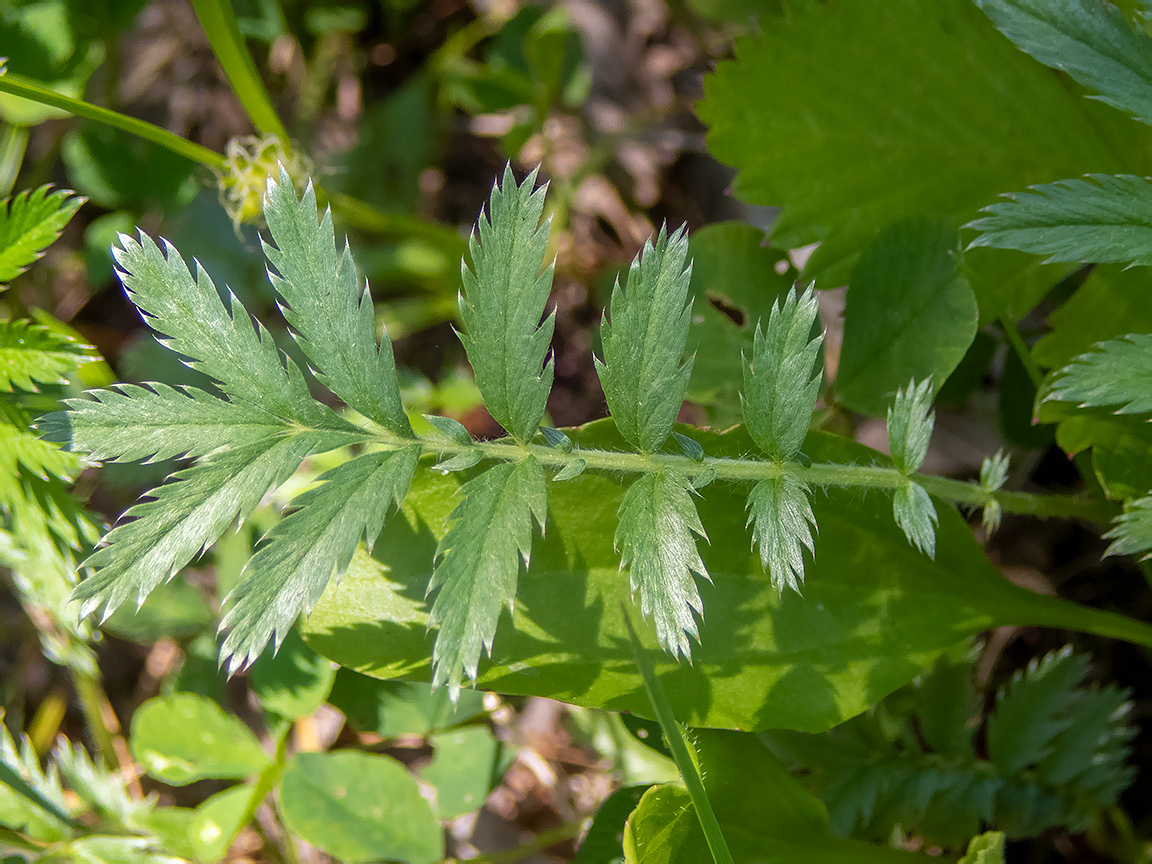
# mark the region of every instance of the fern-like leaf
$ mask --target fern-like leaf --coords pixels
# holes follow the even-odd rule
[[[1046,256],[1048,261],[1152,265],[1152,183],[1139,176],[1094,174],[1085,179],[1069,179],[1032,187],[1026,192],[1007,195],[1008,199],[983,208],[984,216],[965,226],[980,233],[970,246],[1015,249]]]
[[[1098,806],[1105,806],[1130,784],[1135,774],[1135,768],[1124,764],[1129,754],[1129,743],[1136,734],[1136,729],[1124,723],[1131,709],[1130,692],[1112,685],[1097,689],[1078,689],[1064,707],[1066,725],[1051,738],[1048,753],[1037,763],[1037,773],[1052,785],[1071,784],[1094,795]]]
[[[1125,512],[1116,519],[1113,527],[1103,536],[1113,541],[1106,551],[1105,555],[1131,554],[1135,555],[1143,553],[1142,558],[1152,557],[1152,495],[1132,501],[1126,505]]]
[[[934,416],[931,411],[932,385],[930,377],[919,384],[913,379],[907,388],[899,390],[893,405],[889,409],[887,419],[890,455],[897,468],[905,475],[914,473],[920,468],[926,455],[934,424]]]
[[[71,190],[52,190],[50,186],[43,186],[33,191],[25,191],[10,200],[0,203],[0,286],[4,286],[42,256],[44,249],[57,239],[74,214],[87,199],[75,196]]]
[[[700,640],[694,613],[703,615],[703,604],[692,574],[710,578],[696,546],[696,536],[707,539],[692,498],[693,488],[689,479],[675,472],[660,470],[641,477],[627,490],[619,508],[614,544],[621,556],[621,568],[629,568],[631,591],[640,594],[642,615],[653,619],[659,644],[671,654],[691,658],[690,637]]]
[[[311,362],[317,378],[350,407],[401,436],[409,437],[413,434],[401,401],[391,343],[386,332],[377,345],[372,297],[360,278],[346,241],[342,254],[336,244],[330,210],[318,222],[315,191],[310,183],[299,201],[287,171],[282,166],[279,181],[268,182],[263,211],[275,246],[263,242],[264,253],[279,275],[270,272],[271,283],[284,302],[280,306],[299,344]]]
[[[37,383],[65,383],[67,376],[81,363],[93,357],[92,349],[50,329],[27,320],[0,321],[0,390],[9,391],[18,390],[35,391]]]
[[[930,496],[920,485],[912,481],[905,479],[896,489],[893,500],[893,512],[896,523],[901,527],[910,543],[930,558],[934,558],[935,546],[935,528],[938,522],[938,518]]]
[[[821,373],[813,369],[824,337],[809,338],[818,312],[818,306],[811,287],[798,298],[794,290],[788,292],[782,305],[778,300],[773,306],[766,328],[762,332],[758,323],[755,333],[751,365],[745,357],[741,399],[745,420],[750,434],[764,452],[776,462],[791,460],[799,451],[808,430],[821,379]]]
[[[221,649],[221,662],[227,662],[231,674],[251,664],[271,639],[277,649],[301,612],[309,613],[332,577],[344,574],[361,539],[366,537],[369,548],[375,543],[389,510],[404,500],[422,448],[415,444],[393,452],[378,452],[362,455],[319,476],[318,485],[293,500],[294,511],[274,527],[246,567],[243,579],[225,601],[231,606],[221,622],[221,629],[231,629]]]
[[[535,170],[518,186],[508,165],[500,185],[493,187],[486,214],[482,213],[469,244],[472,266],[462,265],[463,288],[458,301],[464,330],[459,335],[473,368],[476,383],[493,418],[517,440],[524,444],[532,440],[542,419],[553,378],[553,359],[545,360],[554,327],[554,313],[541,322],[552,284],[552,266],[543,267],[549,236],[550,220],[541,221],[546,186],[534,191]]]
[[[315,432],[280,438],[265,438],[240,447],[216,452],[202,463],[173,475],[176,480],[150,492],[154,500],[133,506],[125,515],[133,519],[115,528],[106,538],[106,544],[85,562],[95,572],[76,587],[73,596],[80,604],[81,618],[98,611],[103,621],[133,595],[139,607],[154,587],[168,580],[197,554],[213,542],[238,518],[245,519],[267,492],[285,482],[310,452],[322,445],[323,437]]]
[[[14,487],[21,483],[21,473],[45,479],[54,477],[70,481],[78,472],[82,464],[80,458],[75,454],[64,451],[30,433],[27,424],[3,409],[13,407],[0,405],[0,503],[10,500]]]
[[[451,696],[457,698],[463,676],[475,681],[482,650],[490,654],[501,609],[513,607],[520,565],[529,565],[533,521],[543,528],[548,507],[543,469],[533,456],[515,462],[496,465],[461,486],[462,499],[451,515],[449,530],[439,543],[428,593],[438,592],[430,614],[430,625],[439,627],[433,650],[433,686],[448,684]]]
[[[1118,6],[1101,0],[976,0],[977,4],[1001,31],[1019,47],[1044,64],[1065,71],[1075,80],[1098,93],[1097,98],[1152,125],[1152,38],[1131,28]]]
[[[1092,351],[1078,356],[1056,374],[1044,398],[1077,403],[1082,407],[1100,407],[1115,406],[1118,414],[1152,413],[1152,335],[1135,333],[1097,344]]]
[[[611,296],[609,311],[600,324],[604,359],[594,358],[611,416],[623,436],[634,446],[647,453],[656,452],[667,439],[681,407],[693,364],[691,359],[681,364],[691,318],[688,297],[692,266],[686,263],[689,243],[683,227],[669,235],[662,227],[654,245],[650,239],[631,265],[625,287],[617,280]]]
[[[778,477],[760,481],[750,493],[747,504],[748,514],[747,524],[752,526],[754,542],[759,546],[762,565],[770,575],[773,586],[778,590],[788,587],[799,593],[804,579],[803,548],[813,554],[816,523],[809,498],[810,492],[808,486],[789,473]]]

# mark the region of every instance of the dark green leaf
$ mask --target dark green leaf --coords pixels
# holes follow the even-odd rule
[[[186,640],[210,629],[215,622],[216,617],[199,589],[185,580],[177,579],[161,585],[152,591],[139,609],[123,606],[103,623],[102,629],[122,639],[148,645],[164,638]]]
[[[507,606],[512,612],[520,567],[529,563],[533,521],[543,529],[548,508],[543,470],[535,458],[530,456],[515,463],[503,463],[490,468],[467,482],[461,489],[462,500],[452,513],[451,526],[435,549],[435,565],[427,591],[437,595],[429,617],[429,625],[439,627],[433,652],[434,686],[448,684],[454,699],[464,676],[476,681],[481,650],[491,653],[501,608]]]
[[[845,311],[843,342],[834,387],[837,400],[854,409],[878,417],[894,393],[912,377],[922,380],[931,376],[938,387],[958,365],[976,334],[978,312],[975,296],[960,269],[959,237],[953,225],[937,217],[916,217],[887,228],[866,248],[852,272]]]
[[[1043,63],[1066,72],[1075,80],[1098,93],[1097,98],[1152,125],[1152,38],[1131,28],[1117,5],[1096,0],[976,0],[977,4],[1001,31],[1019,47]]]
[[[330,210],[318,222],[316,196],[310,183],[300,201],[285,169],[281,166],[280,180],[268,183],[263,211],[275,246],[264,242],[264,253],[279,275],[269,275],[283,303],[282,310],[299,343],[310,360],[316,377],[352,408],[404,438],[413,433],[401,402],[391,343],[385,331],[377,345],[374,309],[371,296],[359,275],[347,244],[341,254],[335,240]]]
[[[1145,553],[1142,557],[1147,558],[1152,552],[1152,497],[1144,497],[1129,504],[1123,514],[1117,518],[1115,525],[1104,537],[1113,541],[1105,554],[1136,554]]]
[[[571,864],[621,864],[623,860],[623,838],[626,821],[638,805],[645,792],[652,787],[648,785],[635,785],[617,789],[599,807],[575,857]]]
[[[1099,407],[1114,406],[1117,414],[1152,413],[1152,334],[1130,334],[1119,339],[1098,343],[1090,353],[1081,355],[1061,369],[1048,387],[1044,398],[1077,403],[1082,407]]]
[[[494,186],[487,209],[468,243],[473,265],[462,267],[463,289],[460,296],[460,312],[464,330],[459,335],[469,357],[479,389],[493,418],[521,443],[531,442],[542,418],[553,377],[553,360],[545,361],[554,326],[554,313],[541,323],[552,282],[552,265],[544,267],[551,219],[541,220],[546,186],[533,192],[536,171],[517,186],[509,163],[499,186]]]
[[[810,488],[790,474],[783,474],[778,477],[761,481],[755,486],[749,496],[747,525],[751,526],[754,542],[759,547],[762,566],[771,577],[773,586],[779,591],[787,587],[799,593],[804,580],[803,548],[807,548],[811,556],[814,549],[813,535],[817,527],[810,500]]]
[[[427,684],[380,680],[356,673],[347,668],[339,668],[328,701],[346,716],[349,724],[357,731],[374,733],[386,738],[408,735],[424,735],[460,724],[483,712],[483,694],[473,690],[463,689],[454,705],[444,688],[433,689]]]
[[[319,656],[301,640],[296,631],[292,629],[274,655],[263,655],[253,665],[251,672],[252,689],[264,711],[281,718],[292,720],[311,714],[326,700],[332,688],[336,670],[331,661]]]
[[[626,440],[644,452],[656,452],[668,438],[681,407],[692,367],[692,359],[681,364],[691,318],[688,296],[692,265],[685,265],[689,245],[683,227],[669,236],[663,226],[654,245],[650,239],[631,264],[625,286],[616,281],[608,312],[601,324],[603,360],[595,359],[610,414]]]

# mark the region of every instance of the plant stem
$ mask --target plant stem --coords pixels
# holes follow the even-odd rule
[[[469,859],[459,864],[505,864],[518,861],[534,853],[577,836],[582,826],[582,822],[573,822],[535,835],[531,841],[515,848],[484,854]],[[440,864],[456,864],[457,859],[451,858],[445,860]]]
[[[25,80],[12,73],[0,75],[0,92],[4,92],[67,111],[75,115],[96,121],[148,140],[184,157],[217,170],[223,168],[225,161],[224,157],[203,146],[189,141],[163,128],[118,112],[58,93]]]
[[[289,136],[274,107],[270,96],[247,48],[229,0],[190,0],[213,50],[237,96],[255,127],[263,134],[277,136],[287,145]]]
[[[324,194],[336,215],[349,225],[365,230],[386,235],[410,237],[422,239],[439,248],[448,256],[454,258],[463,256],[467,250],[467,241],[454,229],[409,215],[384,212],[359,199],[343,193],[328,193]]]
[[[716,864],[734,864],[714,811],[705,789],[697,760],[690,751],[682,728],[676,720],[658,679],[651,661],[637,637],[628,608],[621,602],[621,607],[628,630],[635,661],[666,741],[676,763],[696,812],[707,843]]]
[[[75,667],[70,670],[76,692],[87,724],[95,740],[97,750],[106,767],[115,770],[121,768],[118,748],[115,739],[120,733],[119,724],[115,718],[99,680],[98,673],[91,673]]]

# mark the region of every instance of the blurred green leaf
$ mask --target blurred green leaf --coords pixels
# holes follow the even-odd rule
[[[61,153],[71,183],[95,203],[110,210],[125,208],[140,209],[154,205],[174,209],[187,204],[196,196],[197,184],[193,175],[194,163],[164,148],[118,130],[91,122],[85,122],[65,136]]]
[[[449,820],[476,810],[483,806],[489,794],[501,781],[514,756],[494,737],[488,726],[469,726],[432,736],[430,743],[435,747],[432,761],[419,771],[420,778],[436,789],[439,815],[441,819]]]
[[[312,713],[326,700],[332,687],[336,672],[334,664],[311,650],[294,629],[289,631],[277,652],[264,652],[253,665],[251,672],[252,687],[263,709],[267,712],[289,720],[294,720]]]
[[[483,712],[483,693],[462,688],[457,703],[453,705],[446,690],[442,688],[434,690],[427,684],[379,680],[340,666],[328,702],[344,713],[350,725],[358,731],[374,733],[386,738],[408,735],[423,735],[460,724]]]
[[[203,632],[215,624],[215,615],[200,590],[182,578],[176,578],[160,586],[149,595],[141,607],[125,606],[120,608],[101,625],[103,630],[125,640],[147,645],[165,637],[184,640]]]

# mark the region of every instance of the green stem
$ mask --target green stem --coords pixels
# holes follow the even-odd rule
[[[538,834],[529,842],[515,848],[484,854],[468,859],[466,864],[504,864],[519,861],[535,853],[577,836],[581,828],[581,822],[572,822]],[[457,859],[446,859],[440,864],[454,864]]]
[[[716,480],[734,482],[756,482],[789,474],[808,484],[844,488],[864,488],[894,490],[904,482],[905,475],[893,467],[815,463],[808,466],[793,462],[783,464],[767,461],[707,457],[701,462],[675,454],[644,454],[591,449],[575,449],[569,453],[541,444],[521,445],[510,440],[464,443],[430,435],[417,437],[426,452],[446,457],[478,449],[484,458],[511,462],[530,454],[545,466],[564,467],[582,459],[585,468],[610,473],[651,473],[664,467],[694,477],[709,474]],[[1115,503],[1087,497],[1054,494],[1044,495],[999,490],[990,492],[977,484],[925,474],[915,474],[910,476],[932,495],[959,506],[979,508],[998,501],[1004,512],[1046,518],[1077,519],[1106,525],[1121,511]],[[372,435],[375,442],[389,449],[411,445],[412,441],[377,428]]]
[[[105,709],[107,699],[99,680],[98,673],[90,673],[74,667],[70,670],[76,692],[87,724],[95,740],[97,750],[106,767],[117,770],[120,766],[114,738],[114,731],[105,720]]]
[[[1033,358],[1031,352],[1021,336],[1014,323],[1002,314],[997,321],[999,325],[1028,374],[1035,388],[1039,389],[1043,378],[1043,374]]]
[[[279,781],[285,767],[288,739],[291,728],[291,723],[285,723],[278,737],[274,759],[259,775],[247,802],[241,819],[236,823],[236,829],[229,842],[234,841],[239,832],[252,821],[259,806]],[[287,844],[291,845],[291,838],[286,838]]]
[[[704,786],[697,761],[690,751],[681,726],[675,719],[670,705],[664,693],[651,661],[640,642],[633,626],[629,609],[621,602],[621,607],[628,630],[636,663],[670,751],[677,765],[697,815],[715,864],[734,864],[714,811]]]
[[[384,212],[359,199],[343,193],[324,193],[333,211],[344,223],[354,227],[388,236],[410,237],[424,240],[442,250],[445,255],[454,258],[463,256],[467,250],[467,241],[454,229],[409,215]]]
[[[286,144],[289,139],[287,131],[276,112],[270,96],[247,48],[229,0],[191,0],[191,4],[232,87],[255,127],[264,134],[277,136]]]
[[[217,170],[223,169],[226,161],[224,157],[201,145],[186,140],[163,128],[118,112],[58,93],[23,79],[11,73],[0,75],[0,92],[4,92],[67,111],[75,115],[96,121],[148,140],[184,157]]]

